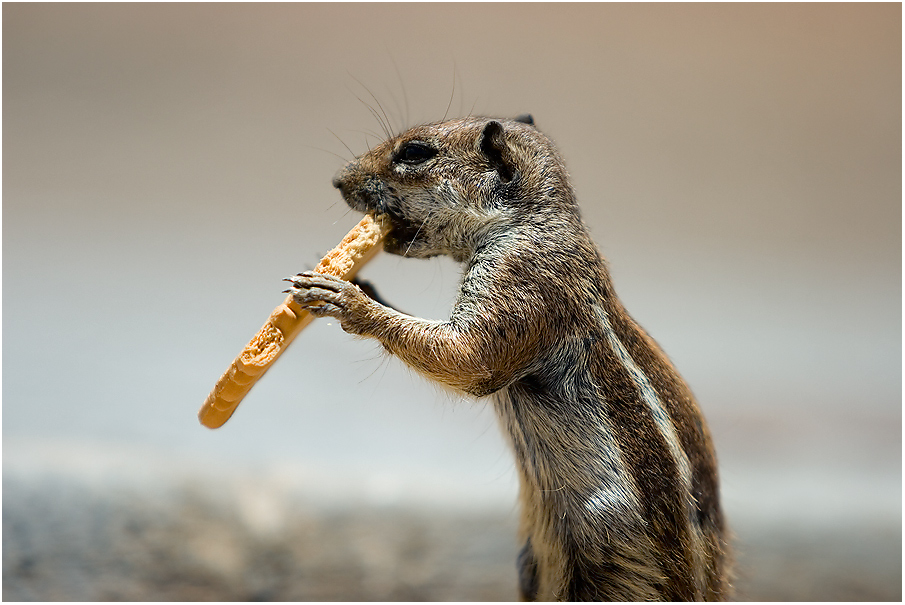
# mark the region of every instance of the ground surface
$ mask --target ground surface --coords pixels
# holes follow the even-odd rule
[[[154,492],[63,481],[24,481],[13,477],[3,479],[3,599],[8,601],[107,600],[219,600],[224,601],[279,600],[357,601],[362,600],[513,600],[515,596],[515,519],[512,513],[431,512],[391,507],[372,507],[332,511],[298,502],[275,502],[259,494],[238,494],[231,490],[184,485]],[[818,532],[808,528],[738,528],[738,600],[901,600],[901,527],[879,527]]]

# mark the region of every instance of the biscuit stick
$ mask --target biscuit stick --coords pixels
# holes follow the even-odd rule
[[[296,304],[291,295],[271,313],[267,321],[219,380],[207,398],[198,414],[200,422],[208,428],[218,428],[228,420],[249,390],[283,352],[302,329],[310,323],[314,316]],[[362,221],[346,235],[339,245],[326,255],[313,271],[348,280],[381,249],[380,244],[389,230],[388,221],[366,214]]]

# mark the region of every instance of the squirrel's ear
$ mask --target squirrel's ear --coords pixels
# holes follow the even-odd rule
[[[515,121],[527,124],[532,126],[536,125],[535,124],[532,114],[526,113],[518,116],[514,118],[514,122]]]
[[[496,121],[490,121],[485,126],[480,139],[480,149],[491,165],[497,172],[504,183],[511,181],[513,177],[513,172],[512,168],[509,164],[509,154],[506,140],[502,125]]]

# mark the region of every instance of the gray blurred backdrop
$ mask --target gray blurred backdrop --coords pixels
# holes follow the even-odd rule
[[[565,156],[589,226],[610,262],[618,292],[637,320],[665,347],[700,399],[717,442],[726,511],[737,537],[739,599],[901,599],[901,164],[901,4],[222,5],[3,4],[3,597],[7,599],[514,599],[516,484],[511,459],[487,404],[444,392],[325,319],[310,327],[252,391],[228,424],[215,432],[199,426],[195,414],[214,383],[284,295],[281,278],[312,266],[357,221],[329,182],[340,165],[378,140],[377,104],[397,129],[447,116],[531,114]],[[456,289],[459,268],[449,260],[415,261],[382,254],[362,272],[390,302],[418,316],[445,319]]]

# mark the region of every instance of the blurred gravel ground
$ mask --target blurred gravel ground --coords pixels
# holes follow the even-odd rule
[[[247,500],[213,486],[184,485],[155,492],[58,480],[37,480],[3,477],[3,600],[8,601],[168,601],[223,601],[284,600],[314,601],[407,600],[506,601],[516,598],[514,561],[517,552],[515,511],[478,514],[371,507],[335,511],[294,502],[284,502],[284,509],[268,510],[267,499]],[[900,601],[902,597],[901,524],[896,527],[848,527],[829,532],[803,528],[737,528],[737,600]]]
[[[28,485],[4,479],[3,510],[3,599],[9,601],[112,600],[257,601],[263,600],[334,601],[385,600],[512,600],[515,596],[515,518],[450,514],[436,516],[402,509],[318,510],[303,508],[274,522],[265,511],[250,517],[239,504],[190,487],[151,498],[136,492],[99,493],[95,488],[72,485]]]
[[[895,526],[870,525],[841,527],[835,530],[819,532],[799,527],[750,529],[740,534],[737,546],[738,574],[737,587],[739,600],[767,601],[885,601],[902,602],[902,531],[899,523]]]

